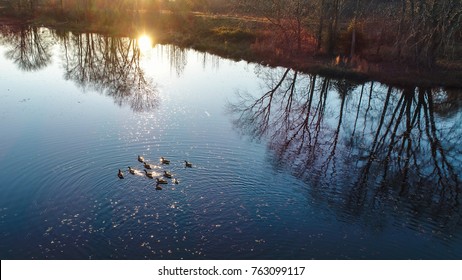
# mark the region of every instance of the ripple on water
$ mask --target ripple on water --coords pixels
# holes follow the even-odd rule
[[[112,98],[89,89],[84,93],[72,83],[61,83],[53,90],[54,84],[47,84],[45,93],[38,88],[31,93],[21,92],[3,102],[0,115],[8,119],[0,125],[9,135],[2,134],[0,144],[1,175],[0,222],[4,242],[0,243],[0,257],[15,258],[161,258],[168,259],[191,258],[323,258],[364,258],[461,256],[459,213],[438,209],[414,211],[425,208],[421,200],[379,191],[374,177],[367,188],[360,187],[351,175],[368,164],[368,146],[361,144],[354,148],[344,147],[341,134],[337,145],[331,146],[327,136],[311,151],[290,151],[285,155],[276,138],[266,146],[267,138],[256,144],[240,137],[223,111],[225,97],[233,100],[234,75],[254,89],[248,92],[257,94],[261,89],[251,69],[242,69],[243,64],[223,63],[219,71],[209,72],[185,66],[180,78],[163,77],[158,109],[148,112],[132,112],[129,108],[114,106]],[[164,185],[162,191],[155,190],[155,181],[143,175],[143,165],[136,160],[138,155],[144,156],[147,162],[156,165],[152,171],[161,176],[163,170],[170,170],[181,183]],[[338,124],[337,109],[340,100],[333,87],[327,94],[321,134],[332,135],[328,130]],[[375,136],[373,107],[382,108],[381,97],[366,110],[367,124],[358,141],[366,143]],[[34,75],[36,84],[52,75],[47,70],[17,76],[17,85],[28,82],[19,78]],[[350,114],[356,109],[347,104],[340,133],[349,129]],[[257,68],[260,77],[277,74],[283,69]],[[168,69],[168,62],[156,64],[143,61],[140,65],[155,65],[160,69]],[[371,94],[382,96],[387,87],[371,89]],[[357,90],[347,94],[348,103],[358,97]],[[170,158],[171,165],[160,165],[160,156]],[[326,145],[337,148],[335,153],[324,154]],[[197,77],[213,78],[217,83],[204,83]],[[127,172],[128,165],[140,172],[133,176]],[[117,169],[124,170],[125,180],[117,177]],[[185,168],[184,159],[193,162],[193,168]],[[2,70],[12,66],[6,62]],[[158,77],[146,77],[155,81]]]

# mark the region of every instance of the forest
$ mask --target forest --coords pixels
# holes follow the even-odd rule
[[[453,82],[459,80],[462,69],[462,0],[283,0],[74,0],[2,0],[0,4],[0,17],[8,16],[38,22],[79,26],[80,31],[113,32],[110,28],[117,29],[118,33],[128,33],[148,26],[155,30],[165,42],[212,52],[232,58],[266,62],[270,64],[309,69],[318,61],[328,61],[342,69],[351,69],[359,73],[369,73],[391,71],[420,73],[424,71],[444,71],[442,77],[450,73]],[[434,74],[421,77],[425,79]]]

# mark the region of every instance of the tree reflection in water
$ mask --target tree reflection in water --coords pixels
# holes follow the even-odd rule
[[[23,25],[17,26],[2,26],[1,31],[0,42],[11,47],[5,54],[7,58],[12,60],[22,71],[37,71],[47,66],[51,61],[51,50],[52,44],[51,40],[52,35],[48,29],[35,27],[31,27]]]
[[[120,105],[125,104],[129,104],[134,111],[147,111],[158,107],[159,98],[158,93],[157,86],[153,85],[152,81],[145,76],[143,70],[140,66],[140,50],[136,39],[103,36],[103,35],[89,33],[81,34],[73,34],[67,33],[59,36],[65,53],[65,79],[69,79],[74,81],[84,89],[89,87],[114,98],[115,102]]]
[[[187,54],[184,48],[172,45],[166,45],[160,47],[160,51],[161,55],[166,54],[167,54],[167,57],[170,62],[170,67],[171,69],[175,69],[175,71],[178,77],[180,77],[183,73],[186,66],[188,62],[187,58]]]
[[[158,89],[151,79],[146,77],[140,65],[141,50],[136,39],[117,37],[112,37],[89,33],[79,34],[74,34],[67,32],[60,32],[26,26],[1,28],[1,39],[2,43],[10,45],[11,49],[5,55],[16,63],[22,71],[30,71],[42,69],[50,63],[52,47],[57,41],[62,49],[65,73],[64,74],[65,79],[72,80],[84,89],[90,88],[112,97],[118,105],[128,104],[135,111],[145,111],[157,108],[159,104],[159,98]]]
[[[289,69],[260,69],[259,75],[266,91],[257,97],[245,92],[238,92],[238,101],[228,104],[228,108],[233,117],[235,127],[245,134],[255,138],[267,138],[271,150],[277,155],[278,163],[287,166],[293,174],[308,183],[310,195],[333,206],[345,218],[362,218],[374,223],[378,227],[383,226],[386,217],[392,215],[399,219],[411,220],[432,219],[440,231],[453,229],[461,220],[460,194],[461,148],[458,143],[462,134],[460,121],[461,113],[460,106],[461,102],[460,93],[450,90],[414,88],[399,89],[374,83],[357,84],[343,80],[335,80],[315,75],[305,75]]]

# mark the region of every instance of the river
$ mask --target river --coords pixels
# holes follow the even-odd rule
[[[455,89],[410,87],[399,88],[371,81],[360,83],[229,59],[171,45],[156,44],[155,36],[142,34],[129,38],[87,33],[58,32],[47,28],[2,26],[0,41],[0,259],[462,259],[461,184],[462,161],[461,144],[462,91]],[[151,165],[153,176],[167,180],[161,191],[156,189],[156,181],[145,176],[139,154]],[[162,175],[169,170],[178,183]],[[162,164],[160,157],[169,158],[170,164]],[[124,180],[117,176],[119,169],[124,173]],[[128,172],[129,166],[137,170],[134,175]],[[185,167],[185,161],[192,162],[192,168]]]

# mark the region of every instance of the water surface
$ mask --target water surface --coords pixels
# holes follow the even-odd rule
[[[292,70],[234,61],[170,45],[157,45],[144,37],[120,38],[91,34],[60,33],[44,28],[2,27],[0,54],[0,232],[0,258],[5,259],[394,259],[460,259],[462,255],[460,194],[461,154],[460,90],[414,88],[400,89],[375,82],[359,83],[300,73]],[[181,183],[164,185],[162,191],[155,191],[155,181],[140,174],[132,175],[127,172],[128,165],[143,171],[138,155],[155,165],[153,171],[161,177],[162,170],[170,170]],[[170,166],[160,165],[161,155],[171,160]],[[117,169],[124,170],[125,180],[117,177]],[[192,161],[194,168],[185,168],[184,160]]]

